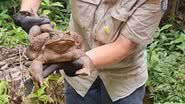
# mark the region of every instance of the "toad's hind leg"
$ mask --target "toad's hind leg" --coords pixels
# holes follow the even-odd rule
[[[33,60],[29,68],[29,71],[34,80],[40,84],[38,85],[42,85],[43,83],[44,78],[43,77],[42,75],[43,71],[43,65],[42,61],[40,61],[36,59],[34,60]]]

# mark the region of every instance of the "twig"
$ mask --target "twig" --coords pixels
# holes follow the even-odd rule
[[[24,78],[23,73],[23,68],[22,59],[22,55],[20,50],[20,46],[19,49],[19,58],[20,68],[21,76],[21,80],[24,82],[23,76]]]
[[[23,68],[22,63],[22,59],[21,50],[19,46],[19,60],[20,68],[22,71]]]
[[[25,48],[22,53],[22,55],[26,60],[30,60],[29,59],[25,54],[26,53],[25,50],[26,52]]]

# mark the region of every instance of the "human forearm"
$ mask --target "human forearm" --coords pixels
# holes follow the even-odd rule
[[[41,1],[43,0],[22,0],[21,8],[20,11],[29,11],[36,15],[39,7],[40,7]]]
[[[112,64],[116,63],[120,61],[126,57],[130,54],[132,50],[136,45],[135,43],[129,40],[123,36],[121,35],[115,42],[101,46],[93,49],[85,53],[92,59],[92,60],[96,68],[97,67],[101,67]]]

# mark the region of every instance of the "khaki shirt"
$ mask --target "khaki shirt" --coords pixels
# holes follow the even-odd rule
[[[75,89],[77,93],[84,97],[88,90],[99,75],[103,82],[108,93],[113,101],[115,101],[125,97],[129,95],[138,88],[143,85],[144,85],[147,80],[148,76],[147,71],[147,63],[146,54],[145,50],[147,45],[152,42],[153,39],[152,36],[159,24],[162,14],[161,9],[161,4],[160,0],[119,0],[112,6],[106,4],[101,0],[71,0],[71,6],[72,14],[70,24],[70,31],[74,31],[83,36],[86,50],[92,49],[92,48],[109,43],[114,42],[119,35],[122,35],[134,42],[137,43],[137,47],[131,52],[129,56],[124,59],[120,62],[115,64],[103,67],[92,73],[89,77],[85,76],[69,77],[63,73],[65,78],[70,85]]]

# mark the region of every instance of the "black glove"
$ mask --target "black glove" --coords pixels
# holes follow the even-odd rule
[[[26,11],[21,11],[19,12],[13,16],[13,19],[16,25],[22,27],[23,29],[24,30],[28,33],[31,27],[35,25],[49,24],[50,23],[50,19],[44,16],[34,17],[33,17],[31,13]]]
[[[82,66],[79,62],[78,64],[78,61],[74,61],[72,62],[65,62],[58,64],[54,64],[47,66],[49,67],[44,68],[43,75],[44,79],[45,78],[55,71],[60,70],[64,70],[65,74],[71,77],[77,76],[75,73],[76,71],[82,68]]]
[[[71,77],[78,76],[75,74],[76,72],[77,71],[83,67],[84,66],[77,61],[73,61],[71,62],[65,62],[61,64],[61,68],[64,70],[65,74]]]

